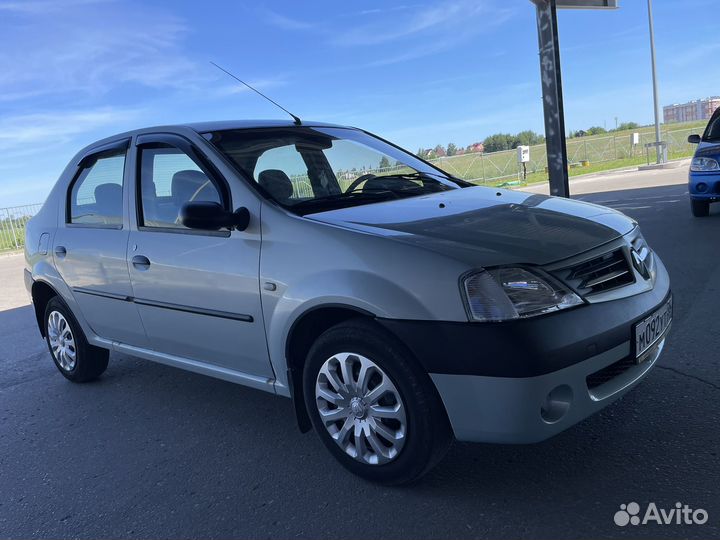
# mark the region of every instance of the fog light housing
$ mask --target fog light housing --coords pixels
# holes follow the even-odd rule
[[[547,423],[552,424],[557,422],[565,416],[571,405],[573,398],[573,392],[570,386],[566,385],[559,385],[548,393],[541,407],[540,413],[543,420]]]
[[[702,182],[701,182],[697,184],[696,183],[695,190],[699,193],[703,193],[707,191],[708,187],[706,183]]]

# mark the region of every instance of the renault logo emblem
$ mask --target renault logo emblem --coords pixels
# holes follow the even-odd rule
[[[640,256],[635,249],[631,249],[631,254],[633,265],[638,272],[642,275],[645,280],[649,279],[650,275],[648,270],[644,262],[640,257]]]

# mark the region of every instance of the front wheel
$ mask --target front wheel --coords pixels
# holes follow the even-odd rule
[[[368,480],[393,485],[411,482],[425,474],[444,456],[452,439],[452,434],[443,405],[428,375],[424,373],[403,345],[377,325],[369,321],[357,320],[339,324],[321,335],[310,350],[304,369],[304,392],[306,406],[315,429],[328,450],[350,471]]]
[[[46,341],[54,362],[61,374],[73,382],[85,382],[96,378],[106,370],[110,353],[106,350],[89,344],[80,326],[65,303],[57,297],[53,297],[47,304],[45,312],[45,331]]]
[[[693,216],[698,217],[707,217],[709,214],[709,202],[707,201],[691,199],[691,209]]]

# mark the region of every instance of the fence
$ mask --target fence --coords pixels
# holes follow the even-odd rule
[[[0,208],[0,252],[20,249],[24,246],[25,236],[25,227],[30,218],[36,214],[41,208],[41,204],[28,205],[6,208]]]
[[[640,143],[633,146],[629,133],[603,137],[573,138],[567,140],[568,161],[571,166],[578,166],[583,162],[602,163],[632,159],[640,160],[646,157],[645,143],[654,142],[655,137],[654,132],[640,132]],[[516,177],[518,173],[517,150],[509,150],[490,153],[473,153],[430,160],[434,165],[460,178],[477,183],[484,183]],[[668,143],[668,159],[690,156],[694,150],[694,146],[687,142],[687,136],[698,131],[698,128],[685,128],[669,131],[664,131],[661,138]],[[545,144],[532,146],[530,152],[531,161],[527,165],[527,174],[544,172],[547,166],[547,157]]]

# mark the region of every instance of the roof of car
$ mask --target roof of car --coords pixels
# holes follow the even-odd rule
[[[204,132],[221,130],[238,129],[282,127],[294,127],[297,125],[291,120],[236,120],[214,121],[192,123],[180,124],[181,125],[195,130],[199,132]],[[349,127],[340,125],[313,121],[302,121],[302,126],[309,127]]]
[[[233,120],[198,122],[185,123],[144,127],[112,135],[92,143],[80,150],[74,159],[92,152],[99,147],[117,140],[143,134],[158,132],[179,132],[189,129],[201,133],[213,131],[237,129],[268,128],[299,127],[326,127],[355,129],[348,126],[312,121],[305,121],[299,126],[290,120],[251,120]]]

